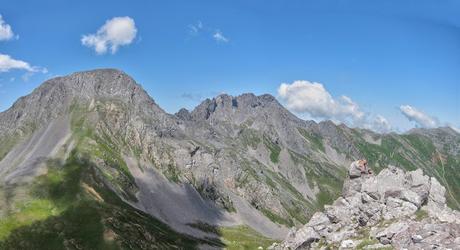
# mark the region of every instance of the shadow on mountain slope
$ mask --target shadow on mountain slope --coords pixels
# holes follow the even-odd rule
[[[145,213],[132,207],[121,200],[104,181],[97,169],[75,150],[65,165],[50,164],[48,174],[37,177],[37,182],[31,190],[33,199],[29,201],[0,222],[0,249],[163,249],[168,248],[193,249],[203,244],[219,248],[226,246],[217,238],[199,239],[194,237],[178,233],[165,224]]]

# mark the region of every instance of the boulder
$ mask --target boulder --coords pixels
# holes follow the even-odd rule
[[[377,178],[373,177],[374,178],[369,178],[365,179],[362,183],[361,190],[363,190],[363,192],[371,197],[376,200],[379,200],[381,197],[381,195],[379,191],[379,182]]]
[[[391,240],[393,237],[395,235],[406,230],[409,227],[407,223],[405,222],[397,222],[392,224],[388,227],[376,234],[376,238],[383,244],[390,244],[385,240],[389,240],[391,243]],[[383,240],[387,243],[382,242],[382,238]]]
[[[322,212],[316,212],[311,218],[309,222],[305,225],[313,227],[320,225],[329,224],[331,223],[328,217]]]
[[[439,206],[443,207],[446,202],[445,193],[446,189],[440,184],[436,178],[432,177],[431,176],[430,182],[431,184],[429,194],[429,202],[431,202]]]
[[[423,239],[424,238],[420,235],[413,235],[412,237],[411,235],[412,242],[415,243],[420,243]]]
[[[355,248],[357,244],[353,240],[349,239],[347,240],[345,240],[341,242],[340,248],[343,249],[351,249]]]
[[[413,204],[412,203],[395,198],[389,197],[387,200],[386,206],[384,208],[382,212],[382,215],[385,220],[397,219],[400,218],[414,214],[417,210],[418,208]]]
[[[352,179],[361,177],[361,171],[358,169],[353,167],[351,168],[350,168],[348,173],[351,180]]]
[[[320,236],[313,228],[308,226],[305,226],[300,229],[296,231],[291,231],[284,242],[281,247],[287,249],[309,248],[310,244],[314,242],[319,240]]]
[[[401,193],[401,199],[405,201],[407,201],[413,204],[418,208],[420,208],[422,204],[422,197],[415,192],[411,190],[403,190]]]

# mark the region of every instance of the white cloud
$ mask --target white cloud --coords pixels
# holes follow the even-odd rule
[[[359,105],[355,103],[352,99],[346,96],[342,96],[338,99],[334,99],[321,83],[312,82],[301,80],[299,81],[294,81],[292,84],[282,83],[278,89],[278,93],[281,98],[286,104],[287,108],[298,113],[306,113],[315,118],[336,119],[334,120],[344,121],[349,118],[355,121],[363,119],[365,114],[360,109]]]
[[[229,42],[229,39],[223,35],[224,34],[220,31],[218,30],[214,32],[213,36],[214,40],[216,40],[218,42],[225,42],[223,43]]]
[[[188,25],[189,33],[193,35],[197,35],[203,28],[204,27],[202,22],[200,21],[199,20],[196,24],[192,24]]]
[[[0,54],[0,72],[8,72],[8,71],[17,69],[20,70],[25,70],[31,73],[39,72],[46,73],[47,73],[47,69],[45,68],[36,66],[32,66],[28,63],[24,61],[20,60],[13,59],[11,56],[4,54]]]
[[[227,43],[231,40],[223,34],[223,32],[218,29],[207,26],[202,23],[204,22],[198,21],[196,23],[192,24],[190,24],[187,26],[189,34],[192,36],[197,36],[203,33],[207,36],[211,36],[216,42],[223,43]]]
[[[392,127],[386,118],[381,115],[377,115],[368,128],[381,133],[387,133],[391,131],[392,129]]]
[[[83,45],[94,49],[97,54],[105,54],[109,48],[112,54],[116,53],[119,47],[131,44],[136,36],[137,32],[134,20],[132,18],[125,16],[127,17],[115,17],[109,20],[98,30],[96,34],[83,35],[81,41]]]
[[[9,40],[14,38],[14,34],[10,25],[6,23],[3,19],[2,15],[0,15],[0,41],[5,40]]]
[[[364,112],[357,103],[353,101],[350,97],[343,95],[335,99],[321,83],[299,80],[290,84],[286,83],[282,83],[278,89],[278,94],[280,98],[285,104],[288,109],[299,114],[305,114],[312,118],[321,120],[328,119],[338,123],[344,123],[351,126],[369,129],[382,133],[388,133],[393,129],[388,120],[381,115],[372,115]]]
[[[401,104],[400,109],[403,115],[410,121],[412,121],[416,123],[416,125],[422,127],[427,128],[431,128],[439,126],[439,122],[436,118],[432,117],[421,111],[416,109],[416,108],[409,105],[402,105]]]

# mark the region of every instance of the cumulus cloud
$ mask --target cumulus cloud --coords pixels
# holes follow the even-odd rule
[[[356,121],[364,118],[364,112],[360,109],[359,105],[350,98],[346,96],[342,96],[338,98],[333,98],[329,92],[324,87],[321,83],[312,82],[302,80],[298,81],[294,81],[292,84],[282,83],[278,89],[278,94],[285,103],[288,109],[298,113],[306,113],[315,118],[335,119],[341,121],[349,118]]]
[[[214,32],[213,36],[214,40],[216,40],[218,42],[222,42],[226,43],[230,41],[229,40],[227,37],[225,37],[221,31],[218,30]]]
[[[290,84],[286,83],[282,83],[278,89],[278,94],[280,98],[285,104],[288,109],[296,113],[304,114],[316,119],[328,119],[337,122],[341,122],[348,125],[373,130],[381,133],[385,133],[389,132],[393,129],[388,120],[381,115],[372,115],[363,111],[358,104],[349,97],[344,95],[334,98],[321,83],[299,80]]]
[[[0,16],[0,41],[5,40],[9,40],[14,38],[14,34],[10,25],[5,22],[1,14]]]
[[[111,19],[106,21],[104,25],[94,34],[83,35],[81,39],[81,43],[85,46],[89,47],[94,49],[97,54],[105,54],[109,48],[112,54],[116,53],[119,47],[128,45],[132,43],[137,33],[137,29],[134,21],[132,18],[125,16],[127,17],[115,17]]]
[[[409,105],[400,105],[400,110],[405,117],[410,121],[415,122],[417,126],[427,128],[431,128],[439,126],[439,121],[434,117],[432,117],[421,111]]]
[[[47,69],[42,67],[35,66],[31,66],[29,63],[21,60],[14,59],[10,56],[5,54],[0,54],[0,72],[7,72],[11,70],[15,70],[15,69],[28,71],[29,73],[33,73],[38,72],[47,73]]]

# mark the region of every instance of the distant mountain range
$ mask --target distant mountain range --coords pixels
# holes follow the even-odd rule
[[[451,208],[460,209],[460,134],[449,128],[414,129],[404,134],[378,134],[368,130],[351,128],[328,121],[318,123],[299,119],[287,110],[271,95],[244,94],[239,96],[219,95],[211,100],[207,99],[191,111],[184,109],[173,115],[164,112],[133,79],[121,71],[113,69],[101,69],[73,74],[48,80],[30,94],[17,100],[11,108],[0,114],[0,248],[13,249],[132,249],[179,248],[266,247],[274,241],[285,238],[289,227],[304,225],[313,214],[340,196],[348,165],[355,159],[366,158],[377,173],[390,164],[406,170],[422,169],[427,175],[434,177],[446,187],[447,203]]]

